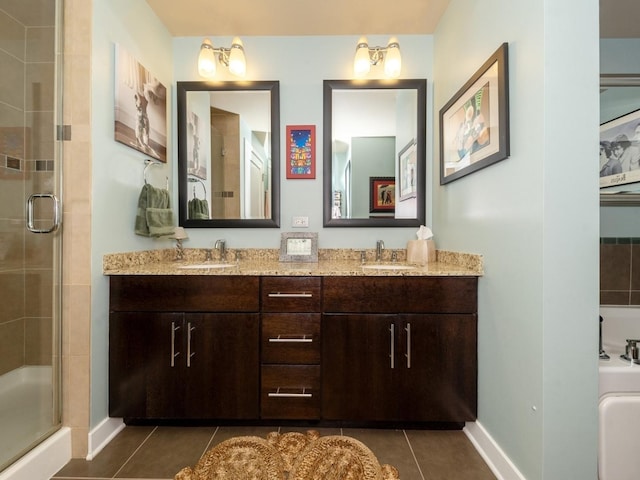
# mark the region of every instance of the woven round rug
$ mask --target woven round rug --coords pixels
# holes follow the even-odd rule
[[[284,462],[284,468],[287,473],[291,471],[295,462],[308,445],[312,442],[320,438],[320,433],[314,430],[309,430],[305,433],[297,432],[288,432],[283,434],[276,432],[272,432],[267,435],[267,440],[281,455]]]
[[[318,439],[311,443],[300,455],[289,475],[289,480],[390,480],[399,478],[398,472],[394,467],[385,465],[383,469],[372,451],[361,442],[353,438],[345,436],[326,436]]]
[[[250,436],[236,437],[222,442],[205,453],[198,463],[195,468],[185,467],[175,476],[175,480],[285,480],[284,463],[280,453],[263,438]]]

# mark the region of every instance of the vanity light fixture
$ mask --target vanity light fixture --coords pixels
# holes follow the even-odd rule
[[[202,43],[198,59],[198,70],[200,75],[207,78],[213,78],[216,73],[216,63],[218,62],[228,67],[230,72],[237,76],[243,77],[246,72],[246,63],[243,45],[239,37],[234,37],[230,48],[215,48],[209,39],[205,38]]]
[[[366,38],[362,37],[357,44],[354,62],[354,72],[357,77],[362,77],[369,72],[371,65],[376,65],[383,61],[386,76],[393,78],[399,77],[401,70],[401,55],[398,41],[395,37],[391,37],[386,47],[369,47]]]

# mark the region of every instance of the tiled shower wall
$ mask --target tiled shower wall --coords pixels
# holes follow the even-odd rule
[[[50,239],[44,236],[25,233],[25,201],[32,192],[53,192],[54,148],[53,128],[54,90],[54,1],[41,0],[44,9],[49,9],[48,13],[39,17],[37,22],[30,22],[31,11],[37,11],[29,1],[30,11],[25,10],[25,4],[16,2],[9,4],[15,11],[0,10],[0,127],[0,353],[0,375],[24,365],[51,365],[52,352],[51,285],[52,279]],[[38,217],[51,220],[51,211],[36,211]],[[52,18],[50,24],[42,24],[42,17]]]
[[[600,238],[600,305],[640,305],[640,238],[623,238]]]

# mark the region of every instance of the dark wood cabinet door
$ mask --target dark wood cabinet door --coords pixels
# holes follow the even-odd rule
[[[395,355],[397,332],[394,315],[331,314],[323,316],[322,331],[323,340],[322,349],[323,372],[322,387],[322,415],[325,420],[373,421],[393,419],[396,415],[397,396],[395,374],[398,367]]]
[[[183,387],[184,393],[184,418],[201,419],[253,419],[259,417],[259,314],[241,314],[207,313],[207,314],[185,314],[186,350]]]
[[[181,384],[180,363],[182,353],[182,323],[183,315],[178,313],[139,312],[111,312],[110,319],[109,386],[109,411],[111,416],[137,418],[151,417],[158,418],[169,418],[178,413],[181,403]]]
[[[399,330],[397,390],[399,394],[396,398],[400,415],[397,420],[440,422],[454,422],[473,421],[476,417],[477,340],[476,315],[462,314],[444,314],[440,315],[400,315],[398,323]]]
[[[323,315],[323,417],[328,420],[433,422],[456,422],[473,421],[476,417],[477,362],[476,315],[464,314],[344,315]]]
[[[198,314],[139,312],[113,312],[110,317],[110,370],[109,374],[110,396],[109,415],[130,418],[181,419],[208,419],[219,418],[236,419],[259,418],[259,363],[257,346],[259,342],[259,314]]]

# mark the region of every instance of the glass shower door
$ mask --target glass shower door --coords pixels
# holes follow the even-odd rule
[[[60,343],[61,231],[59,227],[61,162],[62,142],[56,139],[57,125],[61,124],[60,106],[62,45],[60,41],[62,4],[51,0],[0,0],[0,143],[0,471],[57,430],[61,425],[60,384]]]

